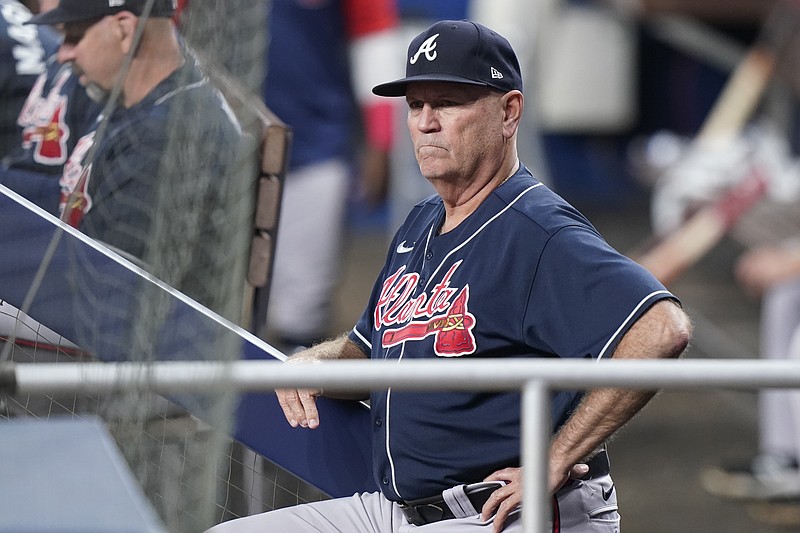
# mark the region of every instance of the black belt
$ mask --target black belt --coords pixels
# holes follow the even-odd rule
[[[442,495],[405,502],[399,502],[399,506],[409,523],[420,526],[444,520],[456,518],[453,512],[445,501]],[[484,483],[478,483],[464,486],[464,492],[475,510],[480,513],[483,506],[494,492],[503,485],[499,483],[488,484]],[[610,473],[610,466],[607,453],[604,449],[585,463],[589,466],[589,472],[580,479],[587,480],[601,477]]]
[[[407,520],[413,525],[420,526],[444,520],[456,518],[441,494],[436,496],[405,502],[399,502],[400,507]],[[485,483],[479,483],[464,486],[464,492],[475,510],[480,513],[482,508],[493,492],[501,487],[503,483],[498,482],[489,484]]]
[[[585,463],[589,468],[589,472],[580,479],[584,480],[595,479],[610,474],[610,465],[608,455],[606,450],[602,450]]]

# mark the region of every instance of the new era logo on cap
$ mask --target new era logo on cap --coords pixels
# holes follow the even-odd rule
[[[488,86],[500,91],[523,90],[519,64],[513,49],[506,39],[488,28],[475,22],[463,21],[439,21],[415,38],[408,47],[408,59],[405,78],[382,84],[372,88],[375,94],[383,96],[404,96],[408,83],[418,81],[443,81]]]

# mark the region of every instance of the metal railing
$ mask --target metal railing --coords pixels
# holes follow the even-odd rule
[[[95,363],[9,364],[0,365],[0,392],[27,394],[66,392],[102,393],[124,390],[147,390],[164,394],[194,393],[199,394],[229,390],[245,391],[264,391],[287,387],[317,387],[349,391],[391,388],[405,390],[522,391],[521,457],[523,466],[523,527],[527,533],[545,533],[549,511],[547,489],[547,450],[550,438],[550,420],[549,399],[551,390],[578,390],[607,387],[649,390],[656,389],[685,389],[732,388],[737,389],[800,388],[800,361],[739,359],[623,360],[589,361],[517,359],[489,360],[474,359],[456,361],[425,360],[415,361],[339,361],[311,366],[281,364],[275,361],[238,361],[230,363],[200,362],[158,362],[142,370],[142,363]]]

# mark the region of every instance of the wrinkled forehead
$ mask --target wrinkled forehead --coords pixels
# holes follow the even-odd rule
[[[484,86],[453,82],[441,81],[421,81],[417,82],[409,82],[406,88],[406,100],[431,98],[444,99],[448,98],[459,99],[477,99],[495,93],[500,94],[500,93],[488,87]]]

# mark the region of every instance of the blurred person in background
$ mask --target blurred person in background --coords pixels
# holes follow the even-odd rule
[[[267,324],[256,324],[262,335],[286,351],[312,344],[329,336],[333,293],[339,277],[348,200],[358,193],[375,205],[384,198],[393,135],[392,126],[394,103],[380,99],[370,92],[371,86],[402,71],[402,62],[387,61],[387,57],[395,57],[399,38],[397,31],[397,12],[394,0],[273,0],[268,14],[269,38],[266,75],[263,94],[266,105],[291,128],[293,135],[288,170],[285,177],[273,272],[268,302],[258,301],[256,316],[266,308]],[[354,185],[354,175],[361,181]]]
[[[61,0],[57,8],[30,19],[33,25],[57,25],[65,35],[57,54],[60,63],[70,64],[91,97],[112,110],[98,117],[98,127],[81,136],[65,167],[60,179],[59,213],[62,220],[134,260],[149,266],[153,274],[224,316],[234,316],[221,308],[230,298],[207,280],[227,278],[225,259],[215,252],[226,243],[233,228],[226,228],[220,217],[209,216],[228,205],[228,176],[235,163],[241,140],[241,129],[227,103],[183,45],[171,19],[175,8],[173,0],[156,0],[147,18],[143,16],[148,0],[120,0],[111,4],[106,0]],[[172,231],[155,234],[164,217],[181,209],[186,215],[170,222]],[[196,244],[187,255],[166,252],[184,248],[187,242]],[[179,129],[169,125],[180,118]],[[125,58],[133,54],[127,71]],[[213,146],[215,150],[197,150],[203,146]],[[99,123],[107,126],[100,136]]]
[[[40,2],[33,0],[22,2],[15,0],[0,0],[0,78],[0,95],[3,105],[0,109],[0,160],[17,145],[21,129],[17,123],[17,119],[24,103],[39,76],[44,72],[47,60],[58,48],[59,35],[51,28],[24,25],[34,13],[51,8],[52,2],[46,2],[40,7]]]
[[[25,35],[38,34],[51,40],[53,45],[48,48],[43,70],[31,85],[14,121],[16,126],[15,135],[0,161],[0,182],[57,217],[60,192],[59,180],[69,156],[74,150],[79,139],[94,128],[101,106],[91,100],[73,72],[71,64],[59,62],[56,53],[61,39],[54,27],[25,24],[11,33]],[[58,1],[38,2],[38,9],[31,10],[37,13],[46,13],[57,6]],[[4,11],[10,9],[5,4],[20,4],[15,1],[3,0]],[[15,52],[15,56],[31,58],[22,52]],[[2,113],[11,110],[11,106],[2,108]],[[14,7],[9,11],[18,13],[19,7]],[[30,13],[24,18],[27,23]],[[11,72],[3,68],[2,73]]]
[[[57,7],[58,0],[18,2],[14,0],[0,0],[0,63],[0,89],[3,105],[0,109],[0,183],[54,215],[58,215],[60,189],[59,182],[65,164],[82,134],[92,128],[101,107],[92,102],[74,74],[69,64],[61,64],[55,55],[61,39],[54,27],[25,24],[35,14],[45,13]],[[0,302],[0,335],[38,343],[42,348],[41,337],[36,333],[45,328],[28,317],[30,328],[14,328],[12,317],[21,315],[6,302]]]
[[[800,500],[800,470],[798,466],[800,455],[800,398],[796,391],[781,389],[763,389],[758,394],[759,411],[758,448],[755,456],[738,464],[725,464],[705,469],[702,475],[703,486],[711,493],[728,498],[763,501]],[[800,359],[800,240],[791,239],[780,242],[760,245],[747,250],[737,261],[734,272],[737,281],[745,291],[761,301],[759,356],[765,359]]]

